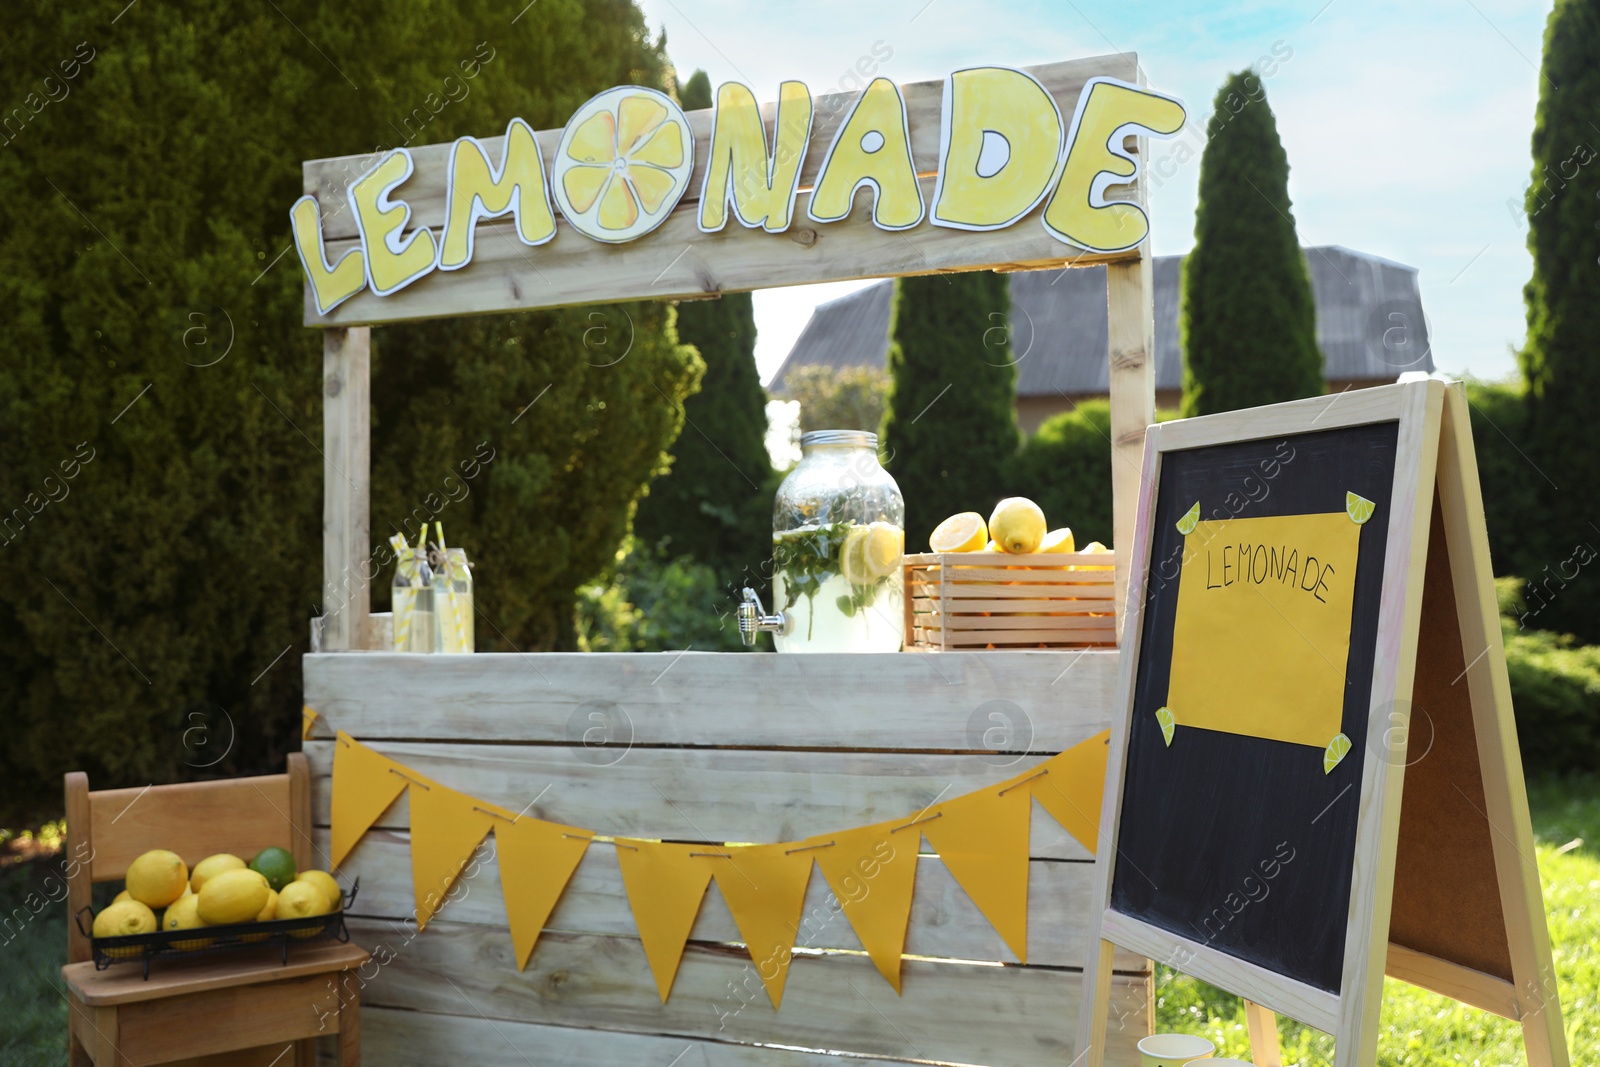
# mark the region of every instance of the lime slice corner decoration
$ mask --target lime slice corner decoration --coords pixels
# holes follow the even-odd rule
[[[1169,708],[1163,706],[1156,711],[1156,717],[1160,725],[1167,748],[1171,746],[1175,731],[1175,717]]]
[[[1197,500],[1193,505],[1176,523],[1176,527],[1179,532],[1186,536],[1193,532],[1196,528],[1200,517],[1200,504]]]
[[[1346,491],[1346,513],[1351,520],[1358,525],[1364,525],[1373,515],[1375,508],[1374,502],[1368,500],[1353,492]]]
[[[1349,738],[1342,733],[1335,736],[1328,745],[1324,757],[1324,773],[1328,774],[1339,765],[1351,749],[1352,744]]]

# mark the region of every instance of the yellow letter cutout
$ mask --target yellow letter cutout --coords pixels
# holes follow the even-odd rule
[[[473,257],[475,228],[480,219],[513,214],[519,239],[528,246],[538,246],[554,238],[556,229],[542,161],[532,128],[520,118],[511,119],[506,129],[501,166],[496,170],[481,142],[469,135],[458,139],[452,147],[447,179],[446,220],[440,243],[439,269],[449,271],[465,267]]]
[[[940,167],[930,220],[934,225],[965,230],[993,230],[1010,226],[1034,209],[1048,192],[1062,151],[1063,123],[1054,99],[1037,80],[1022,71],[991,67],[953,72],[946,80],[943,92]]]
[[[412,212],[404,201],[390,201],[389,194],[413,174],[414,164],[409,150],[399,147],[350,185],[348,198],[354,211],[365,254],[368,283],[377,297],[390,295],[435,269],[437,258],[435,240],[427,229],[420,229],[402,239],[402,232]]]
[[[297,251],[310,284],[319,315],[325,315],[366,286],[364,255],[359,247],[350,248],[332,266],[327,262],[321,224],[321,209],[313,196],[307,195],[297,200],[291,207],[292,232]]]
[[[772,154],[768,155],[765,129],[755,95],[746,85],[730,82],[719,87],[714,113],[709,162],[701,194],[699,229],[706,234],[724,229],[729,203],[740,223],[749,229],[760,226],[772,234],[788,229],[812,126],[813,106],[809,89],[799,81],[785,81],[780,85]]]
[[[1114,79],[1094,78],[1085,85],[1077,104],[1060,179],[1041,221],[1051,236],[1095,252],[1121,252],[1135,247],[1148,235],[1149,223],[1144,211],[1136,203],[1107,201],[1106,187],[1133,183],[1142,168],[1140,162],[1123,147],[1123,137],[1135,133],[1156,137],[1170,137],[1183,127],[1187,117],[1180,101]]]
[[[813,222],[836,222],[848,216],[857,190],[866,184],[874,189],[873,222],[884,230],[906,230],[921,222],[924,208],[910,145],[904,100],[895,84],[886,78],[877,78],[865,89],[841,127],[824,160],[807,210]]]

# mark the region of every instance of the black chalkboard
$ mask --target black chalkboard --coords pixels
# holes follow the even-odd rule
[[[1388,422],[1163,453],[1156,493],[1111,898],[1113,910],[1328,992],[1340,992],[1351,887],[1392,485],[1395,477],[1398,422]],[[1330,774],[1323,774],[1321,754],[1307,746],[1197,729],[1184,730],[1181,744],[1166,745],[1155,712],[1166,704],[1184,539],[1175,525],[1196,500],[1204,501],[1203,519],[1343,512],[1347,490],[1378,504],[1360,533],[1342,723],[1352,751]]]

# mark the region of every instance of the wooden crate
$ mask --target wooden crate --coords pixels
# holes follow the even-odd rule
[[[910,554],[904,557],[905,578],[906,646],[908,650],[1105,647],[1116,645],[1114,605],[1115,574],[1110,554],[1070,553],[1014,555],[978,552]]]

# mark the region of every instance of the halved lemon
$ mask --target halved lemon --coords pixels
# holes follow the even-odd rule
[[[1349,518],[1358,525],[1364,525],[1372,516],[1375,509],[1375,503],[1347,490],[1346,499],[1346,512]]]
[[[931,551],[938,553],[953,552],[972,552],[981,551],[988,540],[987,524],[981,514],[974,512],[965,512],[952,515],[940,523],[930,535],[929,542]]]
[[[552,189],[561,211],[576,230],[593,239],[611,243],[626,242],[649,232],[663,223],[687,190],[693,165],[694,136],[682,111],[674,101],[658,91],[638,86],[621,86],[592,97],[573,114],[561,136],[552,170]]]
[[[1049,531],[1038,549],[1039,553],[1073,553],[1075,549],[1075,539],[1071,529],[1064,527]]]

